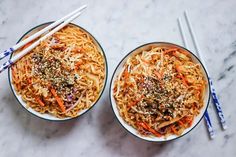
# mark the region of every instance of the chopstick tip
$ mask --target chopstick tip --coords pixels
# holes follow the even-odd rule
[[[223,126],[222,124],[223,130],[227,130],[227,128],[228,128],[226,124],[224,124]]]
[[[78,10],[81,11],[82,11],[87,8],[87,4],[82,5],[81,8],[80,6]]]
[[[210,138],[212,141],[215,137],[215,134],[214,134],[210,136]]]
[[[187,10],[184,10],[184,15],[187,16],[188,12],[187,14]]]
[[[84,6],[84,9],[88,7],[88,5],[86,4],[82,5]]]

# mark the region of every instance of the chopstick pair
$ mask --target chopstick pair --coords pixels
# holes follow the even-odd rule
[[[209,114],[207,110],[206,111],[204,114],[204,118],[206,122],[209,135],[212,140],[215,136],[215,132],[213,128]],[[183,42],[184,47],[187,48],[188,48],[188,47],[185,34],[183,30],[183,28],[182,23],[180,18],[178,18],[178,24],[180,32]],[[185,20],[187,21],[187,16],[185,16]],[[185,13],[184,11],[184,15],[186,15]],[[190,27],[189,29],[191,29]]]
[[[52,29],[50,32],[49,32],[44,36],[39,39],[28,47],[20,52],[3,64],[0,68],[0,73],[6,69],[7,69],[14,63],[25,55],[38,45],[44,40],[48,37],[52,35],[56,32],[58,31],[68,24],[76,18],[81,15],[82,11],[88,6],[86,5],[84,5],[65,16],[53,23],[41,30],[29,37],[22,41],[10,48],[1,53],[0,54],[0,60],[11,54],[15,51],[31,41],[35,39],[44,33]],[[53,30],[52,28],[54,28]]]
[[[209,78],[211,94],[211,98],[213,99],[213,103],[216,109],[219,119],[221,123],[221,125],[224,130],[227,129],[226,121],[225,120],[221,106],[218,99],[216,95],[216,92],[213,86],[213,83],[210,77]],[[201,61],[205,67],[206,68],[206,65],[203,58],[197,41],[196,36],[193,30],[192,25],[189,19],[189,17],[187,11],[185,11],[184,14],[187,25],[188,28],[194,45],[196,52],[197,56],[201,59]],[[204,115],[204,118],[206,121],[210,138],[214,138],[215,136],[215,134],[207,109]],[[182,38],[184,46],[184,47],[188,48],[188,45],[187,45],[185,33],[183,31],[182,23],[180,18],[178,18],[178,24]],[[206,69],[206,70],[209,76],[209,71]]]

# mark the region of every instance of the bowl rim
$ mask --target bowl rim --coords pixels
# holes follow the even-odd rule
[[[173,141],[182,137],[186,135],[192,131],[195,127],[199,125],[199,124],[202,120],[209,106],[210,98],[211,95],[210,94],[211,93],[210,90],[209,77],[207,72],[206,69],[203,64],[197,56],[192,52],[186,48],[183,48],[185,47],[173,43],[162,41],[158,42],[149,42],[141,45],[132,50],[123,57],[118,64],[115,69],[112,75],[109,88],[109,94],[110,104],[113,112],[116,118],[116,119],[123,128],[129,133],[135,137],[142,140],[150,142],[159,143],[164,143],[168,142]],[[152,44],[166,44],[176,46],[181,48],[185,50],[195,57],[197,61],[201,64],[202,68],[206,74],[209,94],[208,93],[208,99],[206,103],[206,107],[205,110],[197,123],[189,130],[185,133],[172,139],[161,141],[157,141],[141,138],[141,137],[136,134],[138,133],[133,133],[126,128],[120,121],[118,118],[119,115],[116,115],[116,114],[113,107],[112,102],[112,96],[113,98],[112,91],[112,86],[115,74],[117,70],[120,66],[121,64],[126,58],[137,50],[141,48]],[[115,107],[117,106],[115,103]]]
[[[14,96],[22,108],[32,115],[36,117],[47,121],[56,122],[63,122],[68,121],[79,118],[80,117],[86,113],[94,107],[98,102],[103,94],[106,87],[107,81],[108,75],[107,77],[108,71],[108,67],[106,55],[104,50],[101,45],[94,36],[85,29],[82,27],[78,25],[73,23],[69,23],[69,25],[72,25],[81,29],[90,35],[96,43],[99,46],[104,57],[105,65],[105,78],[103,87],[101,92],[100,93],[99,97],[97,99],[93,104],[93,105],[89,107],[86,111],[81,114],[78,115],[78,116],[65,119],[49,119],[42,116],[42,117],[37,115],[30,111],[26,108],[24,106],[19,100],[14,91],[15,91],[12,82],[11,84],[10,73],[10,68],[8,68],[8,81],[12,92]],[[50,22],[46,22],[33,27],[27,31],[27,32],[23,34],[17,42],[18,43],[29,33],[34,30],[42,26],[47,25],[48,25],[54,22],[55,21],[48,21]],[[13,54],[13,52],[10,56],[11,59]]]

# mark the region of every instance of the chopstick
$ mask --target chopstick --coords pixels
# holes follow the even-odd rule
[[[0,53],[0,60],[4,58],[12,53],[26,44],[31,41],[35,39],[44,33],[58,25],[76,13],[81,11],[85,9],[87,6],[88,5],[84,5],[82,6],[70,13],[58,20],[46,27],[29,37],[15,45],[8,49]]]
[[[212,125],[209,115],[208,110],[206,110],[204,114],[204,118],[206,122],[209,135],[212,140],[215,136],[215,132]]]
[[[186,36],[183,30],[182,22],[180,18],[177,19],[180,32],[183,42],[184,47],[187,48],[188,48],[187,41],[186,40]]]
[[[206,122],[207,126],[208,134],[209,132],[209,136],[212,140],[215,136],[215,132],[213,128],[209,114],[207,110],[206,110],[204,114],[204,118]],[[185,32],[184,34],[182,23],[180,18],[178,18],[178,24],[180,32],[183,42],[184,47],[187,48],[188,48],[188,43],[187,45],[186,37]]]
[[[224,116],[221,105],[219,102],[218,98],[216,94],[216,91],[213,85],[213,80],[212,82],[211,77],[209,77],[210,84],[211,94],[213,101],[213,103],[215,107],[218,114],[219,119],[222,127],[225,131],[227,128],[226,122]],[[198,55],[202,62],[205,67],[206,67],[206,65],[203,59],[202,54],[200,50],[198,42],[197,42],[195,33],[192,28],[192,25],[189,19],[187,11],[185,11],[184,14],[190,34],[193,40],[193,43],[197,52]],[[209,72],[206,68],[206,70],[209,75]]]
[[[72,21],[80,15],[81,15],[82,12],[79,12],[75,14],[68,19],[66,20],[61,24],[48,33],[44,36],[39,39],[35,42],[25,49],[23,50],[19,53],[14,56],[6,62],[0,67],[0,73],[11,66],[14,63],[25,55],[29,52],[34,48],[37,46],[44,40],[48,37],[50,36],[61,29]]]

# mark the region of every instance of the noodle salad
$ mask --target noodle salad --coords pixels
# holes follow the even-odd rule
[[[181,135],[183,131],[191,126],[195,117],[199,114],[202,107],[203,107],[204,95],[207,83],[201,69],[201,65],[193,61],[189,53],[181,49],[166,46],[152,46],[150,49],[142,51],[129,57],[123,66],[122,70],[115,79],[113,89],[113,96],[120,115],[124,121],[137,130],[137,132],[143,136],[163,137],[165,138],[171,135]]]
[[[12,79],[12,83],[17,94],[21,96],[23,100],[27,103],[27,107],[31,108],[38,112],[52,115],[58,118],[77,117],[80,111],[90,108],[97,100],[101,93],[105,83],[105,59],[101,51],[91,36],[79,27],[72,25],[68,25],[45,40],[41,42],[41,44],[35,48],[28,54],[15,63],[11,68]],[[24,46],[21,50],[29,46],[31,43],[27,44],[29,45]]]

